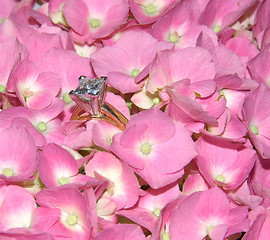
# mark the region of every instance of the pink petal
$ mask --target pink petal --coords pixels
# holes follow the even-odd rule
[[[203,81],[199,81],[191,84],[191,87],[194,91],[195,92],[199,94],[202,98],[207,97],[214,93],[215,89],[216,89],[216,85],[214,81],[212,80],[205,80]]]
[[[34,141],[24,126],[16,127],[15,126],[2,130],[0,136],[0,142],[2,151],[0,153],[0,157],[2,164],[1,171],[5,168],[11,168],[14,172],[14,177],[21,177],[26,179],[32,176],[36,169],[36,157],[37,153],[36,148]],[[22,142],[24,143],[22,146]],[[12,153],[12,155],[9,154]]]
[[[241,62],[240,58],[234,53],[230,50],[224,46],[217,46],[215,50],[215,58],[216,66],[217,76],[228,75],[232,74],[236,74],[241,78],[245,77],[245,68]]]
[[[83,0],[68,0],[64,5],[62,11],[69,26],[71,26],[77,33],[81,35],[85,35],[88,31],[89,27],[87,23],[87,19],[89,15],[87,6]]]
[[[101,232],[95,239],[96,240],[105,240],[109,239],[114,240],[124,240],[128,239],[137,240],[145,240],[146,238],[142,230],[139,226],[131,224],[118,224],[106,229]]]
[[[169,93],[171,97],[174,101],[176,105],[188,115],[195,120],[203,122],[214,125],[217,125],[217,120],[213,117],[207,112],[205,111],[204,110],[200,104],[193,100],[180,94],[175,91],[168,88],[167,87],[167,92]]]
[[[76,161],[71,154],[64,149],[57,145],[53,143],[48,143],[39,154],[39,164],[38,169],[40,177],[45,186],[49,188],[59,186],[60,184],[60,178],[63,177],[68,178],[78,173],[78,165]]]
[[[213,59],[212,55],[206,50],[202,48],[198,47],[192,48],[187,48],[175,51],[169,58],[169,66],[172,78],[176,80],[186,79],[190,79],[191,82],[195,82],[203,80],[212,79],[215,77],[216,72],[216,68]]]
[[[20,187],[11,185],[7,187],[2,187],[1,190],[2,194],[6,194],[1,204],[1,222],[7,229],[12,228],[29,228],[32,223],[32,216],[33,212],[37,207],[34,199],[32,195],[24,189]]]
[[[148,136],[156,142],[160,143],[168,141],[175,133],[175,128],[174,124],[169,117],[157,108],[153,108],[139,113],[130,120],[128,124],[126,129],[131,126],[133,125],[138,126],[142,125],[143,127],[144,123],[147,127],[147,135],[146,134],[144,135]]]
[[[33,218],[31,228],[32,229],[36,231],[43,232],[49,232],[50,227],[54,225],[59,219],[61,217],[61,213],[59,209],[53,208],[47,208],[39,207],[35,209],[33,213]]]
[[[195,146],[189,132],[183,127],[179,125],[176,125],[176,132],[174,136],[170,140],[165,143],[159,144],[157,149],[154,150],[158,156],[154,161],[154,167],[159,173],[164,174],[173,173],[178,171],[185,167],[197,154],[195,150]],[[175,143],[181,143],[179,144],[173,144]]]

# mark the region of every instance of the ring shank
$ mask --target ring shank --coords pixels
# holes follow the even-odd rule
[[[76,120],[87,121],[92,119],[103,120],[107,122],[111,123],[123,131],[126,127],[128,120],[124,115],[113,106],[109,103],[105,102],[101,108],[101,109],[100,113],[96,115],[92,115],[86,114],[85,110],[81,107],[77,105],[72,114],[70,118],[70,120]]]

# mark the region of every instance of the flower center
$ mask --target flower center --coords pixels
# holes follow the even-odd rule
[[[64,185],[68,183],[69,181],[67,177],[61,177],[59,180],[59,184],[62,185]]]
[[[153,100],[152,100],[155,105],[159,103],[160,103],[160,98],[158,97],[154,97]]]
[[[90,24],[92,28],[96,28],[100,26],[100,20],[96,18],[92,18],[90,21]]]
[[[151,151],[151,146],[147,143],[146,143],[142,145],[141,150],[143,154],[148,155]]]
[[[169,234],[170,233],[166,232],[162,234],[162,240],[170,240],[171,239]]]
[[[70,214],[67,218],[67,223],[70,225],[75,225],[76,224],[78,219],[76,215]]]
[[[217,33],[221,30],[221,26],[219,25],[217,25],[212,28],[215,33]]]
[[[225,182],[225,177],[222,175],[217,175],[216,178],[217,181],[221,182]]]
[[[147,5],[145,9],[146,13],[150,14],[154,14],[156,11],[156,7],[154,5],[150,4],[148,5]]]
[[[47,126],[45,122],[39,122],[37,126],[37,129],[41,132],[43,132],[47,130]]]
[[[132,77],[135,77],[133,78],[137,77],[140,72],[140,70],[136,69],[135,68],[132,72]]]
[[[251,126],[250,129],[256,136],[259,132],[258,129],[259,128],[255,126]]]
[[[0,84],[0,92],[5,92],[6,88],[5,86]]]
[[[169,35],[169,41],[170,41],[175,44],[176,43],[179,41],[179,37],[177,33],[175,32],[170,34]]]
[[[30,88],[25,88],[22,93],[25,98],[29,98],[29,97],[33,96],[34,92],[31,91]]]
[[[109,146],[110,146],[112,142],[112,138],[111,137],[107,137],[106,140],[106,145]]]
[[[7,176],[5,177],[10,177],[14,175],[14,174],[11,168],[4,168],[2,171],[3,175]]]
[[[154,209],[153,214],[157,217],[159,217],[161,209],[159,208],[155,208],[155,211]]]
[[[72,102],[72,100],[69,95],[69,93],[67,93],[63,95],[63,98],[62,98],[65,103],[68,104]]]
[[[207,233],[209,236],[210,231],[215,227],[211,225],[212,226],[208,226],[207,229]]]

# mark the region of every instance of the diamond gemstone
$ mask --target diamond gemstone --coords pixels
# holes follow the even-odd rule
[[[106,78],[104,77],[99,78],[101,79],[89,79],[85,76],[81,76],[79,79],[79,85],[77,89],[75,90],[75,94],[82,95],[89,95],[96,96],[104,90],[105,84],[104,85]]]
[[[100,114],[100,112],[101,108],[104,103],[105,94],[106,86],[106,81],[107,77],[102,77],[98,79],[89,79],[85,76],[80,76],[79,79],[79,86],[75,89],[77,90],[72,90],[69,94],[73,101],[74,101],[80,106],[87,112],[91,115],[95,116]]]

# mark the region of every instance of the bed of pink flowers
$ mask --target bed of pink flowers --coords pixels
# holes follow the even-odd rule
[[[270,42],[270,0],[52,0],[48,1],[20,0],[0,0],[0,240],[141,240],[145,239],[158,240],[230,240],[243,239],[247,240],[270,239]],[[124,114],[129,121],[124,132],[108,122],[95,120],[83,122],[69,120],[75,106],[68,93],[78,86],[78,78],[81,74],[91,78],[107,76],[109,85],[106,100]]]

